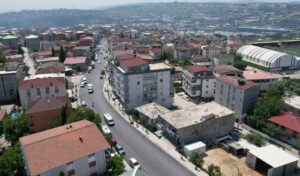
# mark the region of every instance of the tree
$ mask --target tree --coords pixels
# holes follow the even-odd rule
[[[197,167],[201,167],[203,165],[204,161],[202,157],[200,156],[195,152],[193,152],[190,157],[189,160],[191,162]]]
[[[51,54],[53,58],[54,56],[55,58],[55,53],[54,46],[52,46]]]
[[[101,119],[101,117],[92,110],[86,107],[80,106],[74,110],[67,119],[66,124],[78,121],[85,119],[86,119],[93,122],[99,127],[100,127]]]
[[[17,144],[9,148],[5,149],[3,153],[0,157],[0,175],[24,175],[24,169],[23,158],[21,150],[20,145],[18,142]]]
[[[66,54],[63,47],[61,45],[60,49],[59,60],[61,63],[64,63],[66,56]]]
[[[59,176],[66,176],[65,172],[61,171],[59,172]]]
[[[249,142],[259,147],[263,146],[264,144],[265,146],[265,140],[262,135],[261,135],[257,133],[249,133],[245,135],[244,138],[245,139]]]
[[[22,45],[20,44],[19,43],[18,48],[17,54],[19,54],[23,55],[24,53],[23,48],[22,50]]]
[[[284,133],[281,129],[280,127],[276,126],[276,125],[271,123],[267,123],[266,127],[264,129],[263,127],[263,132],[264,132],[270,136],[276,138],[278,138],[284,135]]]
[[[65,124],[66,122],[67,116],[68,104],[67,103],[62,107],[61,116],[61,120],[62,124]]]
[[[222,176],[222,174],[219,166],[212,164],[211,163],[208,167],[208,172],[209,176]]]
[[[6,61],[5,55],[0,51],[0,63],[5,63]]]
[[[18,142],[19,138],[25,135],[29,130],[27,124],[26,115],[25,111],[21,111],[17,116],[16,118],[6,118],[3,123],[3,131],[4,135],[7,140],[11,141],[12,145],[16,144]]]
[[[125,166],[123,162],[123,157],[120,155],[114,155],[111,159],[112,171],[111,169],[110,175],[115,176],[120,175],[125,172]]]
[[[246,62],[242,60],[242,56],[240,55],[235,55],[234,58],[234,62],[233,66],[241,70],[245,70],[245,69],[247,65],[247,63]]]
[[[52,129],[53,128],[58,127],[64,124],[64,122],[63,124],[61,118],[57,118],[59,119],[55,119],[49,122],[48,127],[48,129]]]

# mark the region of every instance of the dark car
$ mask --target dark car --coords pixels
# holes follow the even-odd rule
[[[125,152],[122,146],[118,144],[116,146],[115,144],[115,149],[119,154],[124,155],[125,155]]]

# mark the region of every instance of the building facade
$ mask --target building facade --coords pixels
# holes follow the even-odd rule
[[[115,63],[110,62],[110,67],[111,71],[110,80],[114,92],[123,104],[127,111],[132,111],[137,107],[151,102],[155,102],[165,107],[170,107],[173,102],[174,93],[173,82],[174,84],[173,77],[175,69],[164,63],[149,64],[145,61],[139,58],[133,59],[122,60]]]
[[[250,81],[247,81],[239,77],[226,76],[216,77],[216,82],[215,101],[220,104],[234,111],[237,118],[240,119],[253,107],[258,97],[259,91],[259,87],[254,83]]]
[[[40,50],[40,41],[39,36],[33,35],[28,35],[30,36],[26,36],[25,39],[25,46],[30,50],[36,52]]]
[[[207,99],[208,98],[212,98],[214,97],[215,87],[215,78],[213,69],[205,66],[195,65],[196,66],[191,66],[186,70],[184,70],[182,76],[183,80],[182,82],[182,86],[184,90],[190,97]]]

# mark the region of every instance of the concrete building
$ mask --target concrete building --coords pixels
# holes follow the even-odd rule
[[[110,147],[108,143],[95,124],[86,120],[82,120],[70,124],[26,136],[19,139],[24,160],[26,173],[29,176],[56,176],[63,172],[67,175],[94,176],[106,172],[106,166],[105,149]]]
[[[234,63],[234,57],[232,55],[222,54],[221,55],[215,56],[212,58],[214,64],[219,65],[230,65]]]
[[[297,67],[298,62],[295,56],[288,55],[288,54],[268,49],[252,45],[245,45],[240,48],[236,53],[242,56],[244,61],[249,62],[262,67],[272,70],[284,70],[293,69]]]
[[[294,173],[297,167],[298,160],[299,159],[288,153],[273,145],[268,145],[263,147],[252,150],[251,149],[248,153],[247,152],[246,163],[249,167],[258,171],[264,175],[271,176],[283,176],[294,175]]]
[[[289,97],[285,97],[284,100],[285,105],[284,106],[285,110],[294,114],[300,116],[300,96],[297,96],[296,95]]]
[[[41,99],[34,101],[29,102],[28,105],[26,113],[29,130],[32,132],[37,132],[45,130],[49,128],[49,123],[61,117],[62,116],[63,108],[65,108],[65,114],[66,118],[71,113],[72,109],[68,96],[63,96],[65,97],[50,97],[47,99]]]
[[[213,69],[209,67],[197,65],[193,65],[195,66],[191,66],[186,70],[184,70],[182,76],[183,80],[182,82],[182,86],[184,90],[190,97],[204,99],[212,98],[214,97],[215,89],[215,78]]]
[[[213,67],[214,73],[214,74],[216,77],[225,76],[233,76],[242,77],[243,73],[244,72],[240,70],[231,65],[216,65]]]
[[[18,86],[20,82],[20,81],[24,79],[26,73],[24,72],[23,67],[18,64],[17,63],[16,67],[6,67],[5,65],[5,69],[4,70],[0,70],[0,103],[15,101],[17,99],[18,91]],[[7,65],[8,63],[5,64]]]
[[[24,61],[24,56],[20,54],[16,54],[18,55],[14,55],[6,56],[7,62],[17,62],[21,64],[25,63],[24,62],[23,59]]]
[[[93,47],[87,46],[76,46],[78,47],[74,47],[72,51],[73,52],[73,56],[76,57],[85,57],[89,60],[93,59],[95,55],[95,53]]]
[[[245,79],[246,80],[251,81],[255,83],[259,86],[260,91],[265,91],[272,85],[276,84],[279,78],[271,73],[258,70],[247,70],[243,72],[243,76]]]
[[[18,49],[19,42],[20,42],[18,37],[14,35],[7,35],[3,37],[1,41],[2,43],[12,49]]]
[[[24,43],[26,47],[30,50],[34,52],[36,52],[40,50],[40,41],[39,36],[35,35],[28,35],[30,36],[26,36],[25,39],[25,43]]]
[[[28,105],[28,103],[42,99],[46,100],[50,97],[58,97],[67,96],[67,91],[66,87],[67,83],[64,77],[48,77],[44,78],[40,78],[25,80],[21,81],[19,85],[19,91],[20,99],[22,107],[27,109]]]
[[[223,48],[216,46],[206,46],[202,48],[202,55],[209,58],[214,58],[212,57],[217,56],[221,54],[221,49]]]
[[[64,62],[64,65],[67,66],[68,66],[74,70],[81,71],[85,71],[88,67],[88,62],[86,57],[67,57]]]
[[[142,124],[148,125],[150,127],[155,128],[156,123],[159,115],[165,113],[170,112],[170,110],[154,102],[152,103],[146,104],[138,107],[134,109],[138,112],[139,116],[139,120],[140,120]]]
[[[144,60],[138,57],[134,58],[130,58],[121,60],[110,61],[109,63],[111,71],[110,78],[110,82],[113,88],[114,92],[126,109],[128,111],[132,111],[137,107],[151,102],[155,102],[165,107],[170,107],[173,102],[174,93],[173,82],[174,84],[173,76],[175,72],[174,68],[164,63],[160,63],[150,64]]]
[[[125,54],[134,54],[135,47],[134,47],[130,45],[122,45],[120,46],[114,46],[111,51],[112,57],[114,58],[120,55]]]
[[[150,48],[149,55],[150,55],[155,58],[158,59],[162,59],[163,57],[163,50],[160,48],[152,48],[151,50]]]
[[[235,111],[235,115],[240,121],[244,114],[246,113],[253,107],[258,97],[259,91],[259,87],[254,83],[250,81],[247,81],[239,77],[222,76],[216,78],[215,100],[217,102],[226,107],[227,107],[232,110]]]
[[[222,137],[226,135],[234,129],[234,122],[235,120],[233,111],[215,102],[211,102],[204,104],[198,105],[166,113],[159,115],[158,120],[158,124],[161,126],[165,136],[173,142],[177,144],[184,145],[199,141],[202,141],[207,144],[214,142],[217,138]]]

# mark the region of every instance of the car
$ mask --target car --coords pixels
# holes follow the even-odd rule
[[[88,89],[88,93],[91,94],[95,91],[92,89]]]
[[[105,113],[104,116],[104,121],[108,124],[106,125],[113,126],[114,126],[114,122],[113,118],[109,113]]]
[[[130,158],[129,161],[129,165],[133,168],[137,168],[135,167],[140,168],[141,167],[138,161],[134,158]]]
[[[111,132],[109,128],[107,127],[109,126],[103,125],[102,126],[102,130],[104,134],[109,134],[107,135],[111,134]]]
[[[86,101],[82,101],[81,104],[83,106],[87,106],[87,105]]]
[[[87,78],[86,77],[82,77],[82,82],[85,84],[87,84]]]
[[[115,144],[115,149],[119,154],[124,155],[125,155],[125,152],[122,146],[118,144],[116,146]]]
[[[103,79],[103,76],[100,76],[100,79]]]
[[[81,82],[80,85],[81,88],[85,87],[85,83],[83,82]]]

